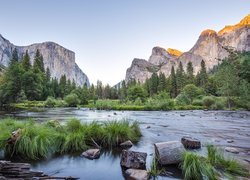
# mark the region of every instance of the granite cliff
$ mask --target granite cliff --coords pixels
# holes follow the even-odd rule
[[[221,30],[217,33],[216,31],[208,29],[203,31],[200,35],[195,45],[188,51],[183,53],[177,50],[173,49],[166,49],[159,47],[154,47],[151,55],[148,60],[142,60],[134,59],[130,68],[127,69],[125,81],[127,82],[133,79],[138,81],[143,82],[152,75],[153,71],[158,73],[163,72],[166,76],[170,76],[171,68],[173,65],[176,69],[180,61],[182,63],[185,70],[187,65],[190,60],[192,62],[195,75],[200,69],[200,64],[201,60],[204,60],[206,64],[207,70],[211,69],[216,65],[223,59],[229,56],[229,50],[234,50],[239,52],[250,51],[250,13],[238,23],[234,25],[230,26],[226,26]]]
[[[27,46],[17,46],[11,43],[3,37],[0,34],[0,65],[7,67],[13,51],[15,47],[16,48],[20,57],[24,56],[23,55],[26,51],[27,50],[31,58],[31,63],[33,63],[33,61],[35,54],[36,50],[38,49],[43,56],[45,68],[49,67],[51,74],[51,76],[60,79],[61,76],[65,74],[67,78],[73,81],[74,80],[75,81],[77,85],[82,86],[85,82],[89,87],[89,81],[87,75],[84,73],[82,71],[75,62],[75,53],[53,42],[47,42],[34,44]]]

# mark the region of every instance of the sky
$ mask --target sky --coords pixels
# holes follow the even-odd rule
[[[196,42],[201,32],[205,29],[213,29],[217,31],[221,29],[226,25],[236,24],[245,16],[250,13],[250,0],[39,0],[0,0],[0,33],[11,42],[16,45],[27,45],[47,41],[53,41],[75,52],[76,62],[89,78],[90,82],[95,84],[97,80],[101,80],[105,84],[114,85],[125,78],[126,70],[131,64],[134,58],[148,59],[151,53],[153,47],[158,46],[165,48],[174,48],[185,52],[189,50]]]

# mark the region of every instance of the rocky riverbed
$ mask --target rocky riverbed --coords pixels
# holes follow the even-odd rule
[[[168,141],[180,140],[184,136],[190,136],[199,139],[202,144],[202,148],[197,153],[205,154],[204,147],[207,144],[213,144],[224,150],[227,155],[236,158],[242,162],[249,166],[250,162],[250,112],[246,111],[168,111],[163,112],[155,111],[149,112],[145,111],[141,112],[129,111],[98,111],[85,109],[67,108],[57,108],[55,109],[47,109],[43,112],[35,112],[21,111],[2,114],[0,118],[7,116],[14,116],[21,119],[29,118],[33,118],[39,121],[44,121],[54,119],[64,122],[73,117],[80,119],[83,122],[117,120],[126,119],[130,121],[139,121],[143,136],[139,142],[133,146],[130,150],[145,152],[148,154],[146,167],[149,168],[154,152],[154,143]],[[117,179],[123,179],[123,174],[120,165],[120,155],[121,151],[117,148],[110,152],[101,152],[100,159],[89,160],[82,157],[79,154],[67,155],[56,157],[51,157],[47,160],[36,162],[31,162],[33,169],[41,170],[50,175],[66,176],[70,175],[76,177],[92,179]],[[177,167],[170,166],[167,170],[168,177],[160,177],[160,179],[182,179],[181,172]]]

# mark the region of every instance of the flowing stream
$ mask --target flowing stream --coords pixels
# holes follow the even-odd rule
[[[64,123],[71,118],[75,118],[79,119],[83,122],[119,120],[139,121],[143,136],[137,144],[133,146],[130,150],[145,152],[148,154],[147,161],[147,168],[149,168],[154,152],[154,143],[166,141],[179,140],[184,136],[190,136],[201,140],[203,146],[207,144],[213,144],[223,149],[226,147],[233,147],[239,149],[239,154],[226,153],[230,156],[250,165],[250,111],[204,111],[200,110],[188,111],[96,111],[86,109],[68,108],[55,108],[53,109],[47,109],[43,112],[39,112],[19,111],[0,115],[0,119],[7,116],[14,116],[20,119],[33,118],[38,121],[45,121],[53,119],[59,120]],[[50,175],[59,176],[70,176],[79,177],[82,179],[94,180],[99,179],[106,180],[113,179],[115,180],[124,179],[120,165],[120,150],[114,150],[109,152],[102,152],[101,157],[95,160],[89,160],[79,156],[81,154],[66,155],[48,158],[49,159],[36,162],[32,162],[32,169],[41,170]],[[168,177],[159,177],[159,179],[182,179],[181,171],[175,167],[169,167],[167,170]],[[205,154],[205,148],[203,147],[198,153]]]

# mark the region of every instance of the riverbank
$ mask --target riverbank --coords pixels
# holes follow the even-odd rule
[[[103,122],[115,120],[119,121],[125,119],[131,122],[138,120],[142,135],[138,143],[133,146],[130,150],[148,153],[147,164],[147,169],[151,169],[150,165],[153,159],[154,153],[154,143],[167,141],[178,140],[183,136],[188,135],[199,139],[202,143],[202,148],[196,152],[199,154],[206,154],[205,144],[212,144],[221,149],[228,156],[236,159],[247,164],[249,160],[248,153],[250,149],[248,142],[249,134],[249,124],[250,114],[246,111],[171,111],[163,112],[151,111],[126,111],[122,112],[106,111],[90,111],[85,109],[71,108],[56,108],[52,109],[46,109],[46,112],[34,112],[22,111],[13,113],[17,118],[22,119],[33,118],[40,123],[43,122],[44,124],[49,120],[56,117],[61,124],[65,124],[73,117],[77,117],[82,123],[86,122],[90,123],[94,121]],[[120,165],[120,152],[115,149],[103,152],[98,160],[88,160],[80,157],[80,153],[64,154],[57,156],[48,157],[47,161],[41,160],[32,163],[32,168],[36,170],[41,170],[48,173],[57,172],[59,176],[65,176],[70,175],[83,178],[88,176],[94,179],[100,178],[105,179],[109,179],[111,175],[117,179],[122,179],[123,175]],[[183,179],[181,170],[176,167],[171,166],[166,168],[166,175],[171,179]],[[237,154],[229,153],[224,150],[227,147],[234,147],[238,152]],[[112,165],[112,169],[108,168]]]
[[[88,101],[88,104],[82,105],[78,105],[72,106],[79,108],[85,108],[101,110],[106,110],[129,111],[159,111],[182,110],[245,110],[240,107],[235,106],[228,109],[225,104],[225,99],[221,98],[212,98],[208,97],[203,100],[195,100],[192,104],[184,105],[179,103],[172,99],[164,99],[160,100],[154,99],[150,99],[144,103],[140,102],[123,101],[117,100],[113,100],[105,99],[107,100]],[[45,101],[26,101],[19,103],[14,103],[10,104],[9,108],[13,110],[14,109],[24,109],[35,112],[38,111],[44,111],[44,108],[51,108],[72,107],[70,105],[63,100],[50,98]]]

